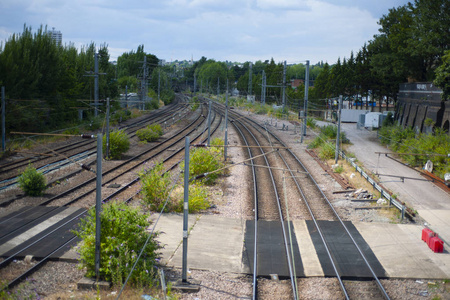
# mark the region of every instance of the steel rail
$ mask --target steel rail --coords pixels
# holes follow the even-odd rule
[[[289,245],[287,237],[281,205],[281,201],[279,197],[278,192],[273,174],[273,173],[270,167],[268,170],[270,175],[276,198],[281,225],[286,253],[288,266],[291,279],[292,288],[293,288],[294,299],[297,299],[297,295],[295,285],[295,281],[296,279],[293,272],[292,260],[289,249],[288,245]],[[239,123],[246,129],[255,141],[258,146],[261,146],[258,140],[250,130],[247,126],[240,121],[236,121]],[[271,167],[266,155],[264,158],[266,165]],[[260,152],[265,153],[261,147]]]
[[[274,191],[280,219],[284,242],[286,252],[287,262],[289,270],[291,281],[294,298],[297,299],[296,282],[295,284],[296,279],[293,273],[292,259],[290,254],[284,221],[282,213],[281,204],[278,193],[274,177],[272,172],[269,167],[268,170],[270,176]],[[242,118],[238,114],[239,118],[234,118],[231,122],[236,129],[238,130],[245,141],[247,146],[249,145],[245,137],[245,135],[236,123],[238,123],[245,129],[255,142],[259,146],[257,147],[261,146],[258,140],[255,136],[247,126],[241,122]],[[255,247],[254,249],[255,253],[254,257],[255,261],[254,263],[254,267],[257,265],[256,260],[257,230],[257,226],[256,224],[258,219],[255,219]],[[254,269],[254,286],[253,296],[256,300],[256,279],[257,273]],[[269,162],[266,155],[263,155],[264,159],[267,166],[271,166]],[[252,157],[251,147],[248,147],[248,151],[250,152],[250,157]],[[264,154],[263,148],[260,147],[260,151]],[[255,167],[252,162],[253,171]],[[230,113],[229,118],[232,119],[231,115]],[[257,211],[257,206],[254,210]],[[214,104],[217,105],[217,103]]]
[[[153,114],[149,117],[139,121],[135,123],[142,124],[138,128],[144,127],[150,122],[162,122],[168,118],[172,117],[174,113],[178,112],[180,110],[184,108],[181,106],[171,106],[171,110],[164,111],[157,114]],[[64,152],[57,150],[52,149],[47,152],[57,152],[65,153],[84,146],[93,145],[89,148],[82,151],[84,152],[91,151],[95,151],[96,145],[91,140],[85,141],[86,140],[81,140],[62,147],[63,148],[71,147]],[[77,153],[67,158],[54,161],[45,165],[62,163],[64,161],[73,159],[79,155],[79,153]],[[28,161],[15,166],[6,170],[2,169],[1,173],[10,171],[15,168],[16,169],[28,164]],[[136,129],[132,129],[137,126],[128,126],[124,128],[131,133],[130,138],[135,136]],[[0,185],[6,181],[17,180],[18,176],[12,176],[4,179],[0,181]],[[45,158],[43,159],[35,159],[33,162],[48,160],[50,158]],[[3,189],[16,183],[12,183],[7,186],[1,187],[0,189]],[[39,166],[38,169],[42,168],[44,166]],[[70,164],[74,162],[70,162],[66,164]],[[17,161],[12,163],[10,164],[17,163]]]
[[[97,179],[94,177],[82,183],[51,198],[47,200],[40,203],[39,205],[47,205],[52,202],[73,192],[82,187],[94,182]],[[135,160],[143,155],[155,150],[156,148],[161,147],[163,143],[159,143],[153,147],[127,160],[119,164],[111,169],[107,171],[103,172],[102,176],[108,175],[113,172]],[[201,113],[197,118],[183,130],[176,134],[174,137],[186,130],[201,118]],[[73,203],[79,200],[82,197],[78,197],[73,199],[69,204]],[[133,168],[146,162],[148,160],[143,160],[133,167]],[[103,185],[109,183],[112,179],[101,184]],[[167,139],[164,143],[169,141]]]
[[[136,121],[129,125],[124,127],[118,127],[121,129],[125,128],[126,129],[136,127],[136,124],[146,123],[154,119],[156,119],[166,115],[166,114],[170,115],[174,109],[177,111],[181,109],[180,106],[170,105],[172,106],[167,106],[168,108],[164,110],[156,112],[141,120]],[[43,159],[32,157],[30,158],[24,158],[8,163],[0,165],[1,169],[0,174],[28,165],[30,163],[34,163]],[[80,140],[69,144],[58,147],[52,150],[57,152],[61,152],[65,149],[65,152],[71,151],[74,147],[79,148],[88,145],[92,143],[92,141]],[[50,150],[43,153],[44,154],[48,154],[53,152]]]
[[[363,259],[370,272],[375,280],[378,287],[382,294],[385,299],[390,299],[386,291],[382,285],[370,264],[359,246],[345,224],[340,217],[329,200],[323,192],[319,187],[317,183],[308,171],[308,176],[313,182],[320,192],[322,196],[344,229],[354,245]],[[307,169],[296,155],[290,149],[286,149],[295,160],[301,165],[303,169],[307,171]],[[282,145],[286,146],[286,144],[272,132],[266,128],[265,128],[267,132],[278,141]],[[319,227],[317,221],[316,223],[315,218],[312,214],[310,215],[314,218],[314,222],[319,232]],[[253,123],[264,129],[264,127],[259,124],[253,120],[249,119]],[[342,282],[340,277],[338,277],[341,287],[345,289]],[[320,234],[323,241],[326,246],[325,240],[322,234]],[[307,204],[308,210],[312,213],[312,210],[310,209],[309,204]],[[304,198],[306,204],[307,202],[302,191],[301,193]],[[349,299],[346,291],[342,291],[346,294],[346,298]],[[336,269],[335,268],[334,263],[332,268]]]

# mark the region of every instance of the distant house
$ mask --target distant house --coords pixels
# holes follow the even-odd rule
[[[303,84],[304,84],[304,80],[300,79],[291,79],[291,86],[294,90],[295,89],[299,86]]]

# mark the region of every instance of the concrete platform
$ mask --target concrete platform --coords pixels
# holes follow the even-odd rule
[[[367,223],[362,222],[353,224],[372,251],[386,272],[386,276],[390,278],[400,278],[435,279],[450,278],[450,256],[448,252],[440,253],[433,253],[421,239],[422,226],[380,223]],[[188,268],[247,274],[252,272],[242,264],[245,227],[245,221],[238,219],[232,219],[211,215],[199,215],[189,217],[189,225],[190,231],[188,243]],[[182,267],[182,216],[173,214],[163,215],[155,229],[163,232],[157,239],[166,246],[163,250],[163,262],[169,266]],[[298,244],[305,276],[325,276],[305,221],[293,221],[293,226]]]

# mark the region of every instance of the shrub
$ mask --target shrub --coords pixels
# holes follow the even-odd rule
[[[130,144],[127,134],[122,130],[118,130],[110,132],[109,148],[109,158],[114,159],[120,159],[123,153],[124,153],[129,150]],[[104,135],[103,138],[103,154],[106,154],[106,135]]]
[[[46,180],[43,174],[38,172],[35,168],[29,165],[20,176],[18,179],[19,187],[24,191],[26,195],[33,196],[42,196],[46,188]]]
[[[149,125],[149,128],[155,132],[160,136],[164,135],[163,134],[163,130],[160,124],[156,123]]]
[[[169,195],[169,188],[171,184],[171,180],[169,172],[164,173],[164,166],[162,162],[159,162],[148,172],[144,170],[139,173],[142,185],[141,193],[143,197],[142,201],[150,210],[155,211],[160,211],[163,206],[165,201]],[[166,207],[166,211],[170,211],[171,208],[170,205]]]
[[[138,208],[132,208],[123,203],[114,202],[103,205],[100,216],[101,224],[101,245],[100,276],[102,280],[110,281],[116,285],[121,285],[127,277],[147,239],[149,239],[138,264],[130,277],[129,282],[134,285],[140,287],[157,284],[157,279],[154,267],[159,256],[158,251],[161,247],[155,239],[158,233],[149,238],[150,233],[147,229],[152,223],[147,220],[148,216],[142,214]],[[73,232],[81,239],[78,251],[80,254],[80,268],[86,268],[86,276],[92,278],[96,277],[95,270],[95,237],[96,233],[95,208],[91,208],[88,212],[87,216],[81,220],[78,230]]]
[[[128,110],[116,110],[111,116],[111,121],[113,124],[123,122],[131,118],[131,112]]]
[[[341,165],[336,166],[333,170],[335,174],[336,173],[341,174],[344,170],[343,166]]]
[[[219,169],[223,167],[223,164],[220,159],[220,154],[212,149],[202,148],[196,148],[191,150],[190,157],[189,171],[189,175],[190,179],[202,174],[211,172]],[[217,172],[200,179],[200,181],[206,184],[213,184],[218,177],[222,172]],[[184,169],[184,164],[180,164],[180,168]]]
[[[213,140],[212,138],[210,145],[212,146],[214,146],[210,148],[210,151],[213,151],[217,153],[222,156],[223,156],[224,150],[224,140],[220,138],[214,138]],[[220,146],[218,147],[214,147],[215,146]]]
[[[154,99],[149,102],[146,102],[145,105],[145,109],[148,110],[155,110],[159,108],[159,103],[158,99]]]
[[[157,140],[163,133],[163,131],[161,125],[156,123],[143,128],[136,131],[136,134],[141,141],[151,142]]]
[[[325,160],[334,158],[335,156],[335,146],[332,144],[328,143],[324,143],[320,148],[319,153],[318,155],[321,160]]]
[[[206,210],[210,207],[210,203],[208,201],[208,193],[206,188],[199,184],[189,184],[189,213],[196,213],[202,210]],[[179,193],[178,197],[178,204],[175,210],[178,212],[183,212],[184,196],[184,188],[183,193]]]

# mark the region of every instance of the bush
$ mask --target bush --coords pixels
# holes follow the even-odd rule
[[[126,121],[126,120],[130,119],[131,115],[131,112],[128,110],[116,110],[111,116],[111,122],[114,124]]]
[[[155,110],[159,108],[159,103],[158,99],[154,99],[149,102],[146,102],[145,105],[145,109],[148,110]]]
[[[144,170],[139,173],[142,185],[141,193],[143,197],[142,201],[150,210],[155,211],[160,211],[169,195],[169,188],[171,184],[171,180],[169,172],[164,173],[164,166],[162,162],[160,162],[156,165],[148,172]],[[171,209],[170,205],[167,206],[165,211],[170,211]]]
[[[206,210],[210,207],[210,203],[208,201],[208,193],[206,188],[199,184],[189,184],[189,213],[196,213],[202,210]],[[175,210],[178,212],[183,212],[184,202],[184,187],[181,194],[181,191],[177,197],[179,200]]]
[[[150,125],[145,128],[140,129],[136,131],[136,134],[141,141],[151,142],[157,140],[163,133],[163,131],[161,125],[156,123],[151,125]]]
[[[100,276],[102,280],[110,281],[116,285],[121,285],[127,277],[139,254],[150,234],[147,229],[152,223],[147,221],[148,217],[140,212],[139,208],[132,208],[123,203],[113,202],[108,204],[103,205],[100,216],[101,222],[101,245]],[[95,208],[91,208],[88,212],[87,216],[81,220],[78,230],[73,232],[81,239],[78,251],[80,254],[80,268],[86,268],[86,276],[92,278],[96,277],[95,270],[95,237],[96,233]],[[155,238],[158,235],[154,233],[145,247],[143,254],[133,273],[130,277],[129,282],[134,285],[140,287],[157,284],[157,274],[154,268],[159,256],[158,250],[161,248]]]
[[[41,173],[37,172],[35,168],[29,165],[20,176],[18,179],[19,187],[24,191],[26,195],[33,196],[42,196],[46,188],[46,181],[45,176]]]
[[[122,130],[118,130],[110,132],[109,148],[109,157],[107,158],[114,159],[120,159],[123,153],[124,153],[129,150],[130,144],[127,134]],[[103,154],[106,154],[106,135],[104,135],[103,138]]]
[[[335,157],[335,144],[325,143],[320,147],[319,153],[318,155],[321,160],[326,160],[331,159]]]
[[[190,156],[189,171],[189,175],[190,179],[202,174],[211,172],[219,169],[224,166],[220,159],[220,155],[217,151],[213,149],[201,148],[196,148],[191,151]],[[200,181],[208,185],[213,184],[218,177],[223,172],[217,172],[200,179]],[[184,169],[184,164],[181,164],[179,168]]]

